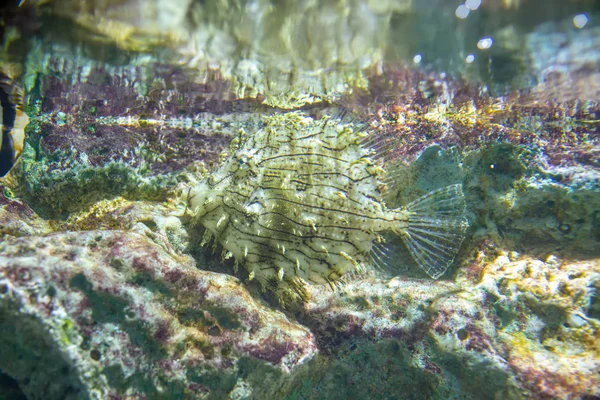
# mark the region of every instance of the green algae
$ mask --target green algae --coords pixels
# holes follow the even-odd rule
[[[589,257],[597,256],[599,238],[597,224],[600,206],[600,196],[597,188],[591,180],[566,179],[555,176],[541,167],[539,160],[542,152],[525,146],[508,143],[488,143],[476,149],[443,148],[437,145],[427,148],[413,164],[397,167],[393,172],[399,181],[407,183],[394,185],[389,196],[393,205],[405,203],[419,194],[452,182],[463,182],[471,228],[471,240],[478,240],[484,237],[490,237],[506,247],[521,251],[550,251],[559,244],[564,251]],[[392,245],[401,265],[412,265],[406,272],[411,276],[420,276],[407,253],[391,239]]]
[[[73,212],[80,211],[102,199],[110,199],[120,196],[142,200],[162,200],[166,199],[170,189],[177,181],[175,177],[163,175],[153,176],[148,169],[134,166],[125,162],[112,162],[96,167],[78,158],[76,152],[54,152],[51,157],[39,157],[32,147],[27,146],[23,154],[23,171],[21,177],[22,182],[16,190],[24,197],[28,199],[29,204],[42,216],[48,218],[59,218]]]
[[[413,400],[462,398],[460,392],[453,378],[434,371],[425,369],[415,365],[415,351],[398,340],[383,340],[376,342],[359,340],[352,343],[347,343],[339,347],[335,353],[312,361],[312,371],[295,385],[293,392],[284,398],[291,400],[325,398],[333,400],[356,398],[368,400],[373,399],[409,399]]]
[[[134,313],[132,314],[127,312],[130,306],[130,302],[113,294],[94,289],[89,281],[82,272],[74,276],[71,281],[72,288],[81,290],[89,301],[93,319],[98,323],[109,323],[121,325],[131,341],[132,344],[144,350],[144,355],[150,360],[156,361],[167,358],[169,354],[164,343],[156,338],[156,333],[150,329],[150,325]]]
[[[180,307],[177,311],[178,318],[181,323],[185,325],[192,326],[198,324],[202,327],[211,327],[216,323],[219,328],[232,330],[239,329],[241,326],[239,319],[231,310],[225,309],[216,305],[212,305],[208,302],[204,302],[201,309],[190,307]],[[208,312],[211,318],[206,317]]]
[[[63,359],[60,349],[52,344],[53,331],[60,337],[56,338],[65,347],[75,338],[72,328],[67,328],[68,333],[64,333],[64,325],[53,327],[47,326],[39,319],[34,316],[20,314],[14,309],[0,307],[0,334],[3,339],[0,344],[0,370],[7,373],[19,382],[27,382],[27,386],[23,388],[26,395],[36,398],[42,392],[47,399],[86,399],[83,382],[79,378],[79,372],[77,368]],[[68,322],[64,323],[69,326]]]

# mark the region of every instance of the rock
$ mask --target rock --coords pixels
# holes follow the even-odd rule
[[[47,222],[39,217],[31,208],[31,207],[20,199],[13,196],[10,190],[2,183],[0,183],[0,238],[14,236],[18,237],[23,236],[31,236],[42,235],[51,231]]]
[[[158,398],[166,396],[193,398],[224,398],[230,394],[238,398],[279,398],[286,390],[300,366],[315,355],[317,350],[313,335],[305,328],[291,321],[280,312],[267,308],[250,294],[235,277],[197,270],[190,258],[169,254],[140,233],[107,230],[52,234],[48,236],[9,240],[0,244],[0,354],[0,369],[15,379],[29,398],[59,399],[78,398]]]
[[[490,308],[497,314],[498,338],[504,351],[503,356],[519,382],[531,393],[554,398],[598,396],[600,392],[600,378],[596,372],[600,367],[600,323],[592,308],[600,282],[600,259],[573,261],[550,256],[546,262],[527,257],[508,262],[501,256],[490,262],[481,252],[479,263],[484,264],[480,286],[484,287],[493,301]]]
[[[600,322],[590,308],[600,281],[600,260],[568,261],[551,257],[547,263],[530,257],[521,257],[512,262],[505,254],[491,259],[482,251],[455,283],[440,281],[436,282],[402,278],[384,279],[373,274],[351,280],[335,292],[319,287],[310,286],[309,291],[312,299],[299,314],[299,319],[311,329],[321,350],[329,355],[320,372],[313,373],[323,378],[315,383],[296,386],[298,391],[307,398],[318,393],[325,398],[345,398],[352,393],[361,398],[380,398],[401,397],[401,392],[420,393],[426,398],[447,398],[451,395],[482,399],[503,398],[555,398],[597,396],[600,392],[600,379],[597,372],[600,367]],[[469,274],[475,268],[481,272],[474,282]],[[383,379],[381,374],[398,374],[392,379]],[[336,379],[354,378],[341,385]],[[412,380],[402,380],[401,373],[410,375]]]

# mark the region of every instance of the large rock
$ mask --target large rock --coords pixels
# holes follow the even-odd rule
[[[597,372],[600,367],[600,327],[596,292],[600,284],[600,260],[568,261],[552,256],[545,261],[512,253],[496,253],[492,249],[480,248],[455,282],[436,282],[402,278],[386,279],[373,275],[352,280],[334,292],[323,287],[310,287],[309,292],[313,300],[299,313],[301,321],[310,327],[327,359],[313,375],[321,378],[298,385],[296,390],[308,399],[314,396],[331,399],[362,398],[456,398],[488,399],[555,398],[587,398],[600,395],[600,378]]]
[[[291,321],[280,312],[267,308],[249,293],[237,279],[230,276],[197,270],[189,258],[170,254],[140,233],[120,231],[90,231],[11,240],[0,244],[0,369],[16,380],[30,399],[108,398],[277,398],[284,394],[301,364],[315,355],[317,350],[313,335],[305,328]]]

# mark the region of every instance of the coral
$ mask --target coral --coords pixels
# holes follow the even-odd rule
[[[316,351],[313,335],[305,328],[289,320],[279,312],[267,309],[250,295],[234,277],[194,269],[192,260],[178,262],[140,233],[117,231],[87,231],[5,241],[0,246],[0,302],[2,345],[1,369],[17,380],[26,394],[32,398],[64,399],[69,397],[108,398],[115,396],[155,398],[163,393],[175,396],[222,398],[230,391],[240,391],[238,379],[245,381],[256,398],[272,398],[289,383],[299,365],[312,357]]]

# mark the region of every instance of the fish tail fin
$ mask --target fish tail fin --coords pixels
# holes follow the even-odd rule
[[[465,214],[465,199],[461,184],[456,184],[433,191],[417,199],[404,208],[405,212],[408,212],[408,227],[403,230],[402,239],[417,263],[431,278],[436,279],[444,274],[456,255],[465,235],[468,225],[468,221]]]

